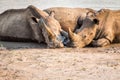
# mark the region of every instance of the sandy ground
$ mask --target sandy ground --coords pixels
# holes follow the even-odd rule
[[[50,49],[46,48],[44,44],[40,45],[36,43],[26,43],[0,42],[1,46],[0,51],[0,80],[120,80],[120,44],[116,44],[101,48],[82,48],[78,49],[72,48]]]
[[[116,44],[112,45],[102,48],[82,48],[78,49],[72,48],[52,49],[47,49],[45,45],[43,44],[40,45],[36,43],[31,43],[5,42],[1,42],[0,40],[0,80],[120,80],[120,44]],[[45,8],[62,6],[63,7],[87,7],[95,9],[107,8],[114,9],[120,9],[120,0],[70,0],[21,0],[0,0],[0,13],[8,9],[16,8],[14,9],[26,7],[29,5],[33,5],[41,9],[45,9]]]

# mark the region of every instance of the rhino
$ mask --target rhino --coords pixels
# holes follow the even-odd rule
[[[62,33],[64,33],[62,29],[61,30],[61,25],[59,23],[54,17],[54,12],[52,12],[49,14],[39,9],[32,5],[31,5],[26,8],[22,9],[11,9],[7,10],[4,12],[0,14],[0,40],[15,41],[37,41],[39,43],[43,42],[47,43],[48,47],[54,48],[58,47],[61,48],[59,47],[64,47],[63,43],[61,42],[64,41],[64,37],[65,38]]]
[[[17,20],[15,16],[14,19],[13,16],[9,17],[9,20],[7,24],[9,24],[4,26],[8,28],[7,28],[6,28],[4,34],[1,30],[0,32],[2,32],[0,37],[2,41],[3,40],[8,40],[21,41],[32,40],[36,40],[40,43],[41,42],[46,42],[49,47],[63,47],[63,42],[64,44],[65,45],[67,41],[69,41],[68,37],[68,33],[64,32],[69,30],[67,29],[70,28],[72,29],[72,31],[78,28],[79,27],[77,23],[77,19],[78,19],[80,15],[81,17],[82,18],[86,18],[85,17],[86,13],[89,11],[93,11],[92,9],[84,8],[73,8],[59,7],[46,9],[43,11],[33,6],[29,6],[29,7],[25,9],[13,10],[15,9],[5,11],[5,12],[0,15],[4,14],[4,15],[4,19],[7,14],[8,16],[12,13],[13,14],[14,12],[14,15],[19,16]],[[11,28],[8,33],[6,32],[8,29],[9,28]],[[17,29],[19,30],[16,33],[15,31],[14,29]],[[37,27],[33,27],[33,22],[34,24],[34,26],[38,26]],[[5,23],[2,23],[6,20],[3,20],[4,21],[0,23],[3,24]],[[22,33],[23,34],[20,33],[24,31],[24,34]],[[26,17],[22,18],[24,17],[22,16],[28,16]],[[24,27],[19,27],[19,26],[23,26]],[[9,12],[10,14],[6,13]],[[81,22],[82,22],[82,20],[81,18]],[[13,20],[10,19],[12,19],[13,17]],[[9,23],[10,22],[11,20],[11,23]],[[2,25],[1,28],[3,27]],[[64,40],[67,39],[66,41]],[[55,16],[55,20],[54,18]],[[2,20],[2,18],[0,19]],[[60,22],[60,26],[59,24]],[[80,23],[79,25],[81,25]],[[61,28],[62,26],[62,30]],[[15,33],[13,33],[14,31]],[[12,26],[13,25],[15,26]],[[14,35],[15,34],[17,35]],[[19,35],[20,34],[22,35]]]
[[[55,13],[55,18],[60,24],[63,30],[68,32],[68,28],[69,28],[73,31],[74,31],[78,28],[79,28],[84,18],[86,17],[86,13],[90,11],[95,11],[95,10],[88,8],[75,8],[61,7],[51,7],[53,8],[44,9],[44,11],[48,13],[49,15],[51,11],[54,11]],[[79,25],[77,22],[79,18],[80,16],[81,18],[81,23],[79,21]]]
[[[86,12],[87,14],[90,10],[91,11],[95,12],[95,10],[88,8],[75,8],[61,7],[51,7],[53,8],[44,9],[44,11],[48,13],[49,15],[52,10],[55,14],[55,16],[54,14],[55,18],[60,24],[63,31],[62,32],[63,35],[64,33],[65,39],[63,42],[64,45],[69,47],[68,44],[70,41],[68,33],[69,27],[73,32],[77,29],[79,29],[82,24],[82,22],[86,16]],[[81,19],[79,20],[79,24],[78,22],[79,16]]]
[[[101,47],[106,46],[112,43],[117,43],[115,42],[119,43],[120,41],[120,10],[114,10],[106,9],[102,9],[100,10],[95,12],[91,12],[91,11],[87,13],[86,18],[84,19],[81,27],[75,31],[75,33],[72,32],[70,28],[69,30],[69,34],[71,38],[71,46],[75,47],[79,47],[81,48],[87,46],[85,45],[89,45],[97,47]]]

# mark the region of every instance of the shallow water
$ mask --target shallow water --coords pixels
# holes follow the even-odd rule
[[[7,9],[16,8],[23,8],[28,6],[29,5],[33,5],[41,9],[43,9],[51,7],[62,7],[60,6],[65,7],[81,7],[85,8],[87,7],[95,9],[107,8],[114,9],[120,9],[120,0],[0,0],[0,12],[2,12]]]

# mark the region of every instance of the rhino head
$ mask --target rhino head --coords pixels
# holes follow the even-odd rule
[[[47,43],[48,47],[53,48],[57,48],[55,47],[59,48],[64,47],[63,43],[65,39],[66,33],[67,32],[64,32],[61,28],[60,23],[54,18],[55,12],[51,11],[51,13],[49,14],[31,5],[30,8],[31,8],[37,13],[33,13],[37,15],[39,19],[35,18],[32,19],[37,23],[38,23],[40,30],[42,30],[43,37],[45,38],[45,42]]]
[[[58,21],[54,18],[54,14],[56,13],[52,12],[51,11],[50,15],[49,15],[45,18],[41,17],[39,21],[39,26],[43,27],[42,28],[42,33],[45,39],[46,44],[47,42],[48,47],[53,48],[59,48],[64,47],[63,42],[65,38],[66,37],[61,34],[63,30],[62,30],[60,25]]]
[[[81,25],[80,29],[78,29],[74,32],[70,31],[72,30],[70,28],[68,32],[69,34],[70,42],[66,44],[69,46],[73,47],[77,47],[81,48],[84,47],[90,43],[94,38],[96,34],[97,27],[99,23],[99,20],[95,17],[94,12],[88,12],[86,15],[86,17],[83,21],[82,25]]]

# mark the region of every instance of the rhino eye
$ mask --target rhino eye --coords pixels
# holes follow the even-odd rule
[[[90,17],[94,17],[94,15],[90,15]]]
[[[83,39],[84,38],[88,37],[86,35],[82,35]]]
[[[34,17],[32,17],[32,19],[36,24],[38,22],[36,18]]]
[[[97,19],[93,19],[93,22],[98,25],[99,25],[99,20]]]

